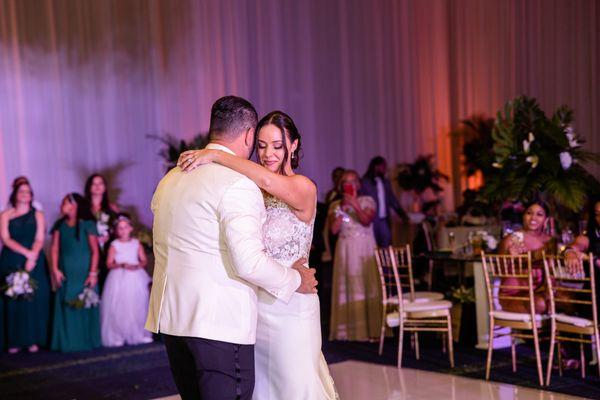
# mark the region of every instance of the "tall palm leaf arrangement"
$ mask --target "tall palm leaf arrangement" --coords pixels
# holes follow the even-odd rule
[[[163,135],[147,135],[148,138],[159,141],[165,146],[159,150],[158,155],[164,160],[165,172],[167,172],[176,166],[180,154],[184,151],[203,148],[209,143],[209,137],[207,133],[200,133],[193,137],[189,142],[178,138],[171,134],[168,133]]]
[[[436,193],[444,191],[441,185],[442,181],[448,181],[449,177],[434,167],[433,155],[422,155],[416,158],[415,163],[403,163],[398,165],[398,172],[397,179],[399,186],[403,189],[408,191],[413,190],[419,194],[430,188]]]

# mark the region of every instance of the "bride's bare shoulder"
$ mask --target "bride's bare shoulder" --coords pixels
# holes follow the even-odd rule
[[[293,178],[296,185],[301,186],[302,190],[316,195],[317,189],[316,184],[309,178],[303,175],[298,174],[294,174],[291,178]]]

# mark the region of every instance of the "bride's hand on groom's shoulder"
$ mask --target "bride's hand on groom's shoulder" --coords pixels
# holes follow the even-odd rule
[[[184,152],[180,154],[177,164],[183,172],[187,172],[191,171],[195,169],[199,166],[205,164],[213,162],[216,150],[206,149],[199,150],[189,150]]]
[[[302,258],[293,263],[292,267],[299,272],[301,279],[301,283],[296,292],[307,294],[312,294],[317,293],[317,287],[318,282],[315,278],[315,274],[316,270],[313,268],[307,268],[305,265],[308,259]]]

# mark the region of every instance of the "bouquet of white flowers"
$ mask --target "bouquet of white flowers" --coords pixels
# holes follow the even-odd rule
[[[2,288],[5,295],[12,298],[23,298],[28,299],[32,298],[37,286],[36,280],[32,279],[27,271],[21,269],[10,274],[5,278],[6,284]]]
[[[74,308],[79,309],[83,309],[83,308],[87,309],[98,306],[100,302],[100,298],[98,294],[91,288],[85,287],[83,291],[79,294],[75,300],[67,301],[67,304]]]

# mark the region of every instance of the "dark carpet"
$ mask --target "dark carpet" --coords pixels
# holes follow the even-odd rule
[[[100,349],[90,352],[65,354],[43,351],[35,354],[0,355],[0,399],[148,399],[174,394],[176,389],[170,375],[167,358],[161,342],[147,345],[114,349]],[[423,338],[421,361],[416,361],[409,345],[405,345],[404,367],[447,373],[472,378],[483,379],[485,372],[485,352],[470,348],[456,348],[456,369],[450,369],[447,357],[441,351],[441,342]],[[381,357],[377,355],[377,343],[324,342],[324,352],[329,364],[348,360],[357,360],[386,365],[396,365],[396,348],[393,338],[386,341],[384,353]],[[535,367],[535,359],[527,346],[519,346],[518,374],[511,373],[510,353],[506,351],[495,351],[492,379],[496,381],[529,387],[538,388]],[[600,381],[597,367],[589,367],[586,380],[579,378],[579,371],[566,371],[564,377],[559,377],[557,371],[553,377],[552,384],[547,390],[590,398],[600,399]]]

